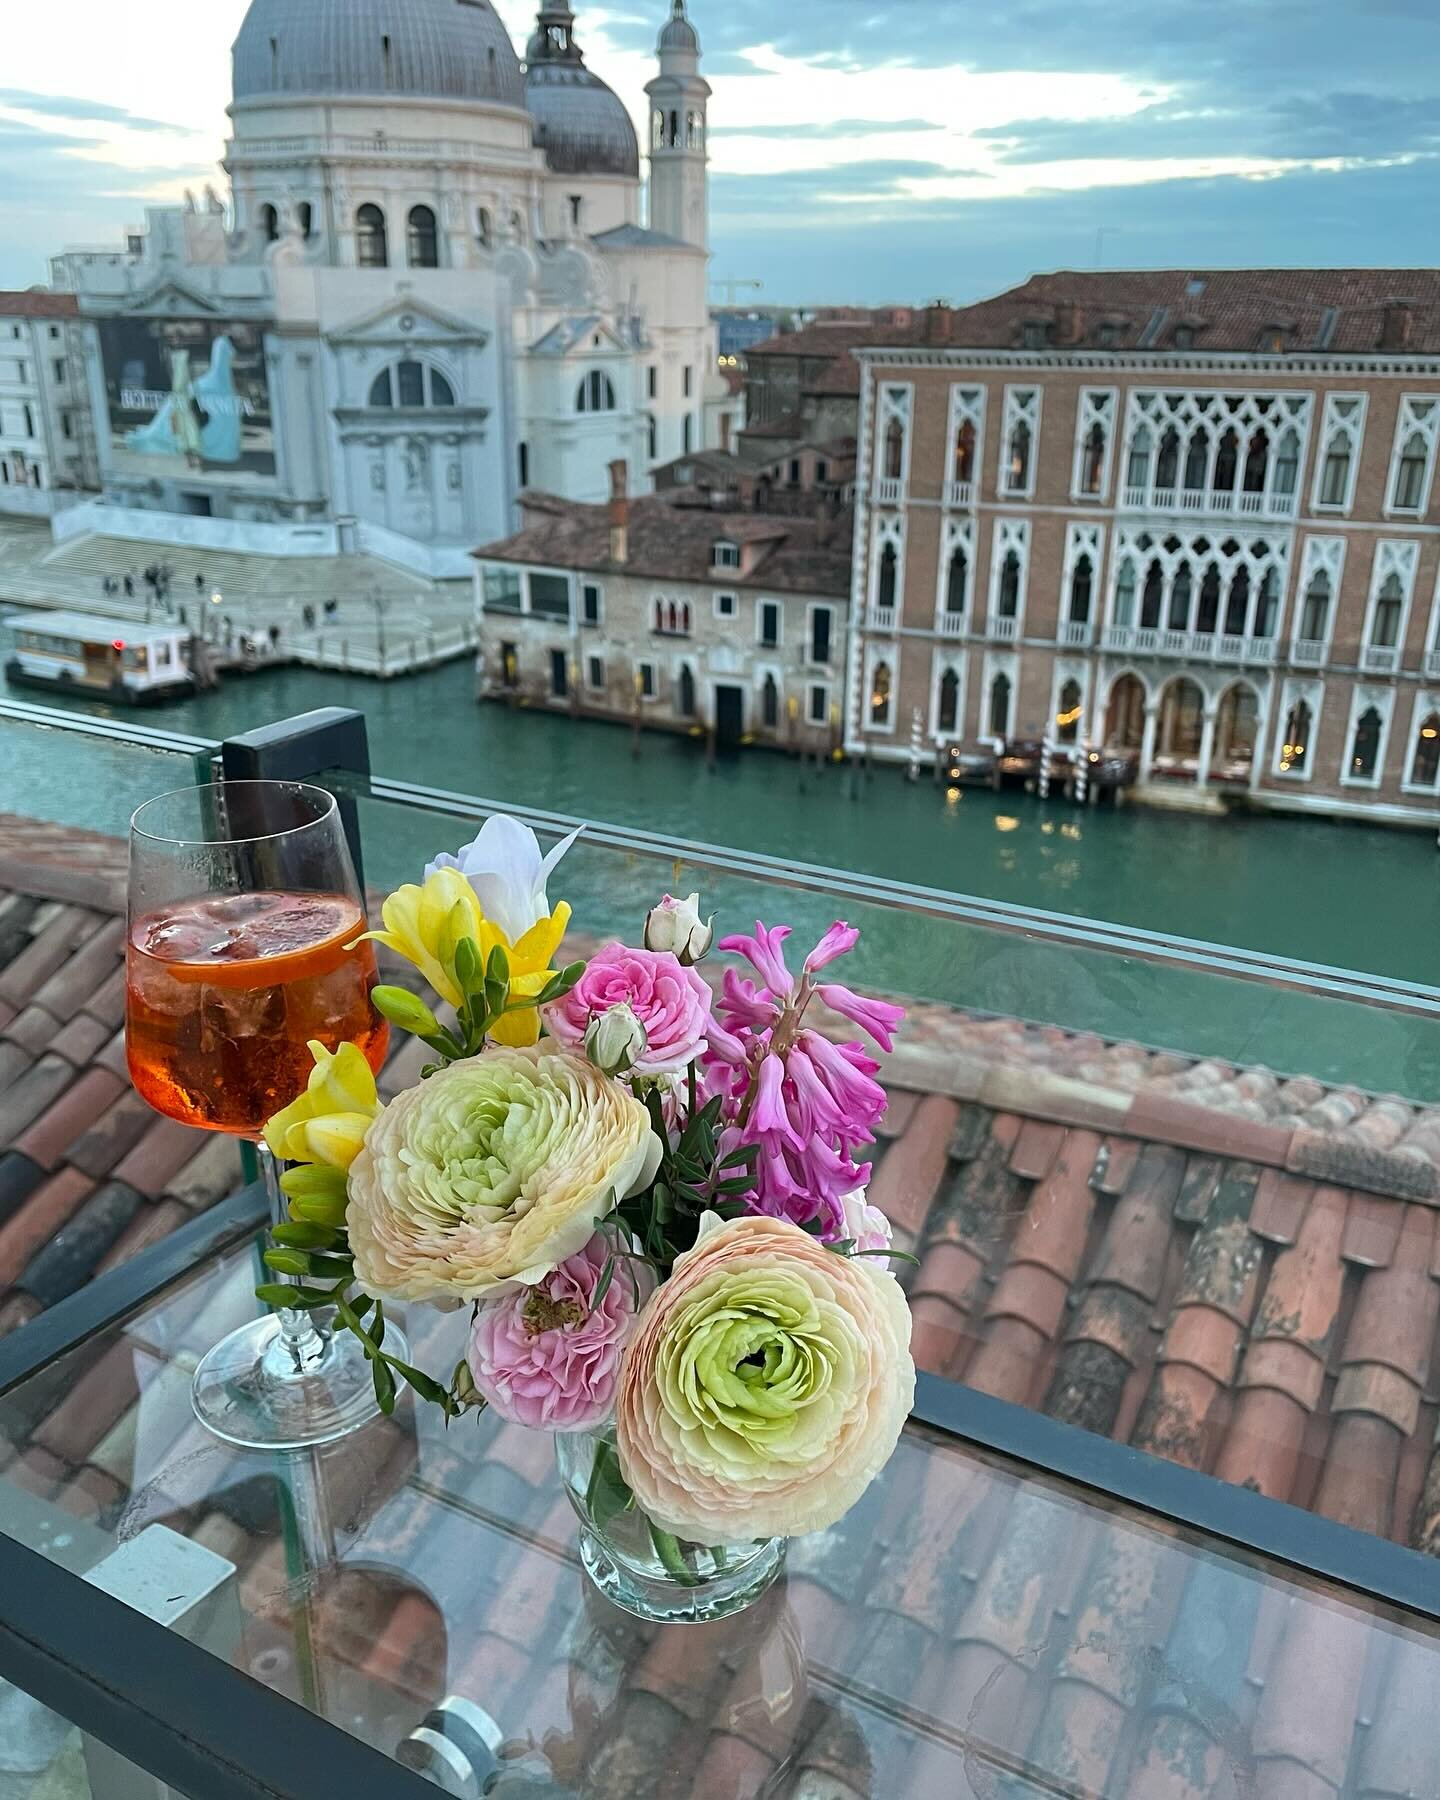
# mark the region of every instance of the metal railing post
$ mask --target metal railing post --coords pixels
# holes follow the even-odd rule
[[[351,708],[328,707],[316,709],[224,740],[221,746],[221,770],[227,780],[306,780],[329,769],[340,768],[368,777],[371,768],[365,715]],[[358,809],[354,796],[339,795],[338,803],[356,874],[363,886],[364,877]]]

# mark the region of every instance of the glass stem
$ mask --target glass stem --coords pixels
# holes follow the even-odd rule
[[[298,1373],[323,1352],[329,1334],[316,1322],[313,1312],[299,1309],[282,1308],[277,1310],[281,1339]],[[256,1156],[268,1199],[272,1226],[286,1223],[289,1217],[287,1200],[280,1186],[281,1164],[263,1141],[256,1145]],[[301,1278],[287,1275],[277,1277],[288,1284],[301,1285]]]

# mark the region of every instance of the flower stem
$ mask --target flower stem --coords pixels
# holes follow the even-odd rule
[[[687,1564],[677,1538],[650,1521],[649,1526],[653,1544],[662,1564],[669,1575],[682,1585],[690,1586],[698,1585],[699,1579]]]

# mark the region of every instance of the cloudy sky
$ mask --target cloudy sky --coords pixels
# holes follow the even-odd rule
[[[773,301],[972,299],[1046,267],[1433,262],[1440,175],[1440,4],[1432,0],[1030,0],[690,0],[711,82],[714,278],[761,280]],[[67,243],[112,241],[152,203],[215,180],[228,100],[229,48],[247,0],[48,0],[7,19],[0,92],[0,286],[43,280],[46,251]],[[639,113],[663,0],[574,1],[587,58]],[[534,9],[526,0],[496,0],[521,43]]]

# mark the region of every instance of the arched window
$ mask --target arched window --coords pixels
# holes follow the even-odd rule
[[[577,392],[576,411],[580,413],[597,413],[614,411],[616,407],[615,390],[609,376],[602,371],[593,371],[583,378]]]
[[[650,460],[655,460],[658,455],[658,425],[654,415],[646,415],[647,441],[647,453]]]
[[[703,122],[699,112],[692,110],[687,113],[686,124],[686,143],[688,148],[696,149],[703,148]]]
[[[773,729],[778,726],[780,706],[779,688],[774,675],[767,672],[763,682],[761,701],[762,722],[765,727]]]
[[[1082,698],[1080,684],[1072,678],[1066,681],[1061,689],[1055,723],[1058,741],[1064,744],[1073,744],[1077,741],[1082,713]]]
[[[1097,495],[1101,492],[1106,448],[1104,427],[1098,421],[1093,424],[1085,441],[1082,459],[1081,482],[1081,493],[1088,495]]]
[[[412,358],[408,358],[376,375],[369,390],[368,405],[373,408],[384,408],[396,405],[409,408],[452,407],[456,404],[454,390],[449,380],[437,370]]]
[[[1116,578],[1114,606],[1114,621],[1117,626],[1128,627],[1133,624],[1134,618],[1137,578],[1133,561],[1127,557],[1120,565]]]
[[[947,666],[942,674],[939,686],[937,714],[937,729],[941,732],[953,734],[958,729],[959,679],[956,670]]]
[[[1434,788],[1440,780],[1440,713],[1432,712],[1423,719],[1418,729],[1414,746],[1409,779],[1412,785]]]
[[[881,609],[891,609],[896,605],[898,576],[898,557],[894,542],[887,542],[882,549],[879,567],[877,594],[877,606]]]
[[[679,615],[676,602],[672,599],[668,604],[666,611],[666,629],[672,634],[677,632],[679,628]]]
[[[493,245],[493,225],[491,211],[482,205],[476,211],[476,238],[481,249],[490,250]]]
[[[1213,490],[1218,493],[1228,493],[1233,492],[1238,471],[1239,446],[1237,434],[1233,427],[1227,429],[1220,439],[1212,484]]]
[[[1251,632],[1252,639],[1268,640],[1274,637],[1278,621],[1279,599],[1279,579],[1277,571],[1273,565],[1266,569],[1262,577],[1256,607],[1256,613]]]
[[[385,217],[381,207],[368,203],[359,208],[356,214],[356,258],[359,267],[382,268],[388,266],[388,249]]]
[[[1269,462],[1269,443],[1268,434],[1260,428],[1251,437],[1246,456],[1243,479],[1244,492],[1260,494],[1265,491]]]
[[[1286,498],[1293,496],[1297,489],[1299,466],[1299,436],[1294,430],[1290,429],[1281,437],[1273,467],[1272,492],[1275,496]]]
[[[693,717],[696,711],[696,689],[694,673],[689,665],[685,663],[681,669],[679,678],[677,703],[680,716],[688,718]]]
[[[1157,490],[1169,491],[1175,489],[1178,473],[1180,449],[1180,437],[1174,425],[1168,427],[1162,437],[1157,462],[1155,485]]]
[[[1012,492],[1024,491],[1028,487],[1032,441],[1030,425],[1022,419],[1017,421],[1011,433],[1007,471],[1007,489]]]
[[[1326,450],[1322,466],[1319,503],[1324,506],[1342,507],[1347,503],[1351,469],[1352,448],[1349,438],[1343,432],[1332,435]]]
[[[1176,631],[1188,631],[1192,591],[1192,573],[1188,563],[1182,563],[1176,572],[1171,587],[1168,620],[1169,629]]]
[[[1107,748],[1136,750],[1143,742],[1145,716],[1145,691],[1137,676],[1127,674],[1119,678],[1112,687],[1106,715],[1105,744]]]
[[[870,720],[872,725],[885,726],[890,723],[892,695],[892,679],[890,666],[883,661],[876,664],[873,671],[870,701]]]
[[[1164,585],[1163,568],[1158,558],[1153,560],[1147,569],[1141,604],[1140,624],[1142,628],[1154,628],[1160,624]]]
[[[947,615],[953,617],[963,615],[966,610],[968,595],[968,562],[964,548],[958,545],[952,553],[948,567],[945,610]]]
[[[1093,564],[1090,556],[1087,552],[1078,558],[1072,572],[1069,599],[1069,618],[1072,623],[1083,625],[1089,623],[1093,590]]]
[[[1149,427],[1142,423],[1137,429],[1131,441],[1127,466],[1127,486],[1136,489],[1144,489],[1149,486],[1152,439]]]
[[[1417,431],[1406,442],[1402,449],[1396,472],[1392,507],[1403,510],[1419,510],[1422,504],[1427,457],[1425,438]]]
[[[1281,746],[1279,769],[1281,774],[1298,773],[1305,771],[1309,754],[1312,725],[1312,708],[1303,700],[1298,700],[1291,708],[1286,720],[1284,740]]]
[[[1239,636],[1246,633],[1251,587],[1251,577],[1248,569],[1242,566],[1234,572],[1229,590],[1224,627],[1226,635]]]
[[[297,218],[302,238],[308,241],[314,233],[314,209],[312,203],[308,201],[301,201],[297,207]]]
[[[1196,630],[1204,634],[1213,634],[1218,627],[1221,592],[1221,577],[1218,565],[1212,562],[1207,567],[1201,582]]]
[[[279,239],[279,219],[277,209],[272,203],[263,203],[260,208],[258,217],[261,233],[266,242],[273,243]]]
[[[1398,642],[1404,603],[1403,587],[1399,576],[1392,572],[1383,585],[1376,603],[1370,643],[1377,647],[1394,648]]]
[[[1002,672],[996,676],[991,685],[989,704],[989,729],[991,735],[1003,740],[1008,736],[1012,685],[1009,677]]]
[[[1014,548],[1007,551],[1002,565],[998,593],[998,610],[1000,617],[1013,620],[1018,614],[1021,568],[1018,554]]]
[[[1184,474],[1184,487],[1189,492],[1199,492],[1204,490],[1208,458],[1209,442],[1206,433],[1197,427],[1192,433],[1187,447]]]
[[[972,421],[966,420],[961,425],[957,433],[954,454],[954,480],[958,483],[968,483],[973,481],[976,444],[976,430]]]
[[[1253,689],[1245,685],[1238,685],[1229,689],[1222,698],[1217,714],[1217,725],[1214,740],[1214,762],[1221,767],[1228,765],[1252,766],[1257,742],[1259,717],[1258,699]]]
[[[892,418],[887,427],[885,437],[885,478],[893,480],[902,479],[904,458],[904,428],[900,420]]]
[[[1360,716],[1356,723],[1351,753],[1350,771],[1353,776],[1363,780],[1373,780],[1377,775],[1379,747],[1382,731],[1381,717],[1377,707],[1369,706]]]
[[[665,124],[665,114],[663,110],[655,109],[652,114],[652,148],[664,148]]]
[[[1331,578],[1325,570],[1316,570],[1304,595],[1298,639],[1311,643],[1323,643],[1328,634],[1329,614],[1332,596]]]

